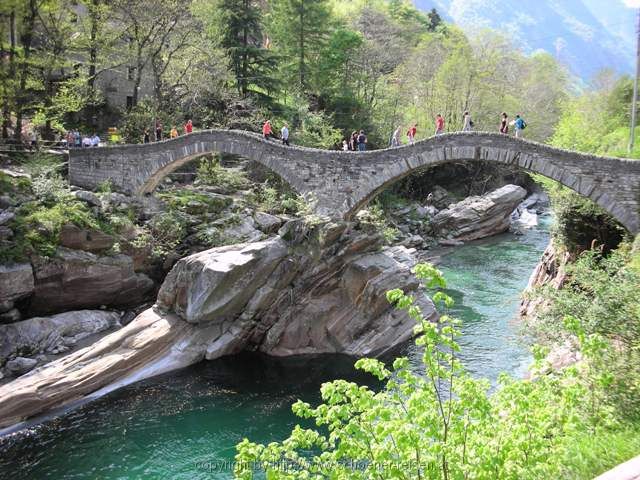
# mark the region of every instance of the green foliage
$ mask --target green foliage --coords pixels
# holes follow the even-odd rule
[[[155,216],[142,230],[132,243],[135,248],[149,250],[153,259],[162,261],[170,252],[175,251],[176,248],[185,237],[187,232],[187,225],[185,217],[180,212],[172,211],[168,211]]]
[[[374,202],[365,209],[361,210],[358,214],[358,219],[364,227],[370,226],[373,231],[381,233],[382,236],[386,244],[391,245],[396,239],[400,233],[398,229],[389,223],[384,209],[379,202]]]
[[[629,114],[632,95],[632,80],[626,76],[616,78],[612,72],[604,71],[596,81],[596,86],[580,96],[564,102],[561,117],[551,141],[552,144],[564,148],[603,155],[610,155],[624,157],[640,158],[640,132],[635,132],[636,141],[632,152],[628,153],[629,129]]]
[[[195,7],[205,24],[205,32],[211,39],[222,47],[230,60],[231,67],[234,73],[236,88],[239,94],[244,98],[251,92],[259,98],[265,92],[273,91],[276,84],[274,72],[276,65],[276,59],[272,52],[263,47],[262,15],[258,2],[254,0],[218,0],[214,2],[196,2]]]
[[[297,143],[304,146],[325,149],[332,149],[342,141],[342,133],[337,129],[333,127],[331,119],[327,114],[311,112],[305,109],[301,109],[299,113],[301,120],[301,125],[299,130],[295,131],[291,138]]]
[[[355,366],[386,383],[380,391],[341,380],[326,383],[321,387],[322,403],[317,408],[299,400],[291,407],[296,416],[313,421],[318,428],[296,426],[287,440],[261,445],[244,439],[238,446],[236,478],[252,479],[256,465],[265,470],[269,479],[325,478],[348,479],[450,479],[463,478],[486,479],[515,479],[570,478],[574,467],[585,471],[597,466],[586,462],[565,463],[571,447],[575,451],[575,438],[612,436],[612,410],[602,392],[611,384],[605,361],[608,344],[599,336],[587,335],[577,319],[567,319],[567,324],[577,336],[586,360],[580,365],[540,376],[545,367],[539,355],[533,371],[535,381],[515,380],[503,375],[498,390],[489,395],[489,381],[470,378],[459,361],[458,321],[443,313],[437,324],[425,320],[414,299],[398,289],[387,292],[388,301],[416,321],[416,343],[423,351],[421,368],[415,372],[407,358],[396,358],[391,369],[376,359],[360,359]],[[444,289],[446,283],[441,273],[431,265],[418,265],[413,272],[430,288]],[[433,296],[435,302],[449,309],[454,301],[439,289]]]
[[[532,175],[536,182],[542,184],[549,195],[553,211],[556,217],[552,230],[553,235],[557,242],[571,252],[578,253],[596,246],[602,246],[606,252],[616,247],[626,235],[624,228],[609,214],[589,199],[576,193],[554,181],[545,178],[539,175]]]
[[[250,202],[254,204],[258,209],[267,213],[276,214],[305,215],[310,213],[309,203],[292,190],[285,186],[283,182],[274,178],[270,178],[264,184],[259,186],[254,189],[249,197]]]
[[[232,204],[231,198],[220,196],[207,194],[189,189],[177,189],[159,193],[158,197],[167,202],[171,210],[193,215],[212,213],[216,214],[221,212]]]
[[[559,321],[565,317],[580,318],[583,335],[603,336],[613,342],[615,349],[607,352],[605,371],[613,373],[613,379],[607,390],[607,395],[617,406],[622,415],[640,419],[640,297],[637,290],[640,283],[639,254],[631,252],[629,245],[625,244],[605,258],[600,252],[592,250],[582,253],[576,261],[566,267],[567,279],[562,289],[558,290],[547,285],[533,295],[545,299],[547,307],[542,310],[532,327],[539,337],[553,343],[568,336],[559,325]]]
[[[250,185],[249,181],[244,174],[244,173],[234,169],[225,168],[221,166],[217,156],[210,156],[201,160],[197,172],[197,177],[200,182],[206,185],[215,186],[223,188],[230,192],[247,189]]]

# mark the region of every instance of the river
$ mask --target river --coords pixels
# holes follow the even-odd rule
[[[282,440],[297,422],[289,406],[299,398],[317,403],[320,383],[338,378],[373,384],[370,378],[354,371],[352,357],[328,356],[276,359],[254,354],[244,354],[197,365],[129,386],[52,420],[0,440],[0,478],[69,480],[74,479],[161,479],[184,480],[232,478],[231,463],[235,454],[235,444],[245,437],[262,442]],[[504,234],[458,247],[442,257],[439,267],[446,274],[451,294],[457,302],[452,313],[463,321],[461,343],[463,361],[472,374],[495,380],[501,371],[522,377],[531,359],[526,343],[519,334],[517,315],[519,296],[549,240],[547,220],[539,228],[526,231],[524,235]],[[416,363],[419,355],[412,344],[403,351]]]

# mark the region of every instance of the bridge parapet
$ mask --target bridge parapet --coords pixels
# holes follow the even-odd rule
[[[249,132],[230,130],[205,130],[165,141],[146,144],[70,150],[69,175],[72,184],[93,190],[109,179],[115,189],[130,194],[143,194],[151,192],[165,176],[186,163],[204,154],[214,152],[236,154],[258,162],[275,172],[301,195],[314,198],[314,208],[319,213],[348,218],[385,188],[412,173],[445,163],[464,161],[483,161],[517,165],[525,170],[541,174],[558,182],[591,199],[610,213],[633,234],[640,232],[640,161],[581,154],[500,134],[479,132],[446,134],[397,148],[363,152],[328,151],[295,146],[288,147]]]

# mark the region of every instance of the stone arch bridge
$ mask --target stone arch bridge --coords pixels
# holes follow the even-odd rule
[[[282,145],[276,141],[267,141],[257,134],[233,130],[207,130],[156,143],[69,150],[69,183],[92,190],[109,179],[115,190],[130,194],[151,193],[165,176],[198,156],[212,152],[236,154],[258,162],[276,173],[296,191],[311,201],[317,213],[348,219],[370,200],[386,188],[409,174],[448,162],[481,161],[518,165],[522,169],[540,174],[557,181],[600,205],[632,233],[640,232],[640,161],[594,156],[564,150],[500,134],[478,132],[445,134],[402,147],[364,152],[343,152]]]

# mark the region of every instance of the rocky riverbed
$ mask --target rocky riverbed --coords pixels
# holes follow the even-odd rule
[[[387,305],[384,292],[394,287],[417,293],[417,303],[429,319],[436,316],[431,300],[418,290],[410,268],[437,244],[450,246],[530,225],[545,198],[535,195],[524,200],[528,192],[516,185],[507,185],[486,194],[456,202],[446,190],[438,186],[423,199],[387,209],[385,221],[395,230],[395,240],[384,239],[377,225],[365,217],[352,224],[311,217],[304,219],[267,211],[246,200],[257,194],[200,184],[166,189],[154,197],[138,199],[111,192],[71,191],[72,201],[82,203],[97,219],[126,215],[134,220],[111,232],[67,222],[61,226],[55,251],[50,255],[31,254],[26,261],[0,264],[0,372],[6,384],[0,388],[0,424],[5,427],[46,411],[101,394],[122,385],[196,362],[252,349],[276,356],[327,353],[342,353],[357,356],[382,354],[411,338],[413,322]],[[0,218],[9,232],[2,241],[4,245],[14,236],[15,218],[34,199],[23,192],[1,202]],[[180,223],[161,223],[169,214]],[[153,232],[152,241],[139,241]],[[160,244],[164,234],[170,240]],[[181,229],[178,237],[172,229]]]

